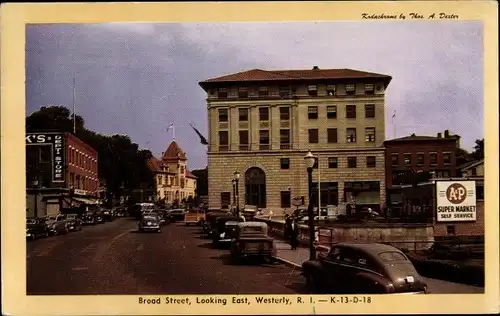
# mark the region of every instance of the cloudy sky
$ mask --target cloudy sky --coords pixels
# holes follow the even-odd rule
[[[205,95],[198,82],[209,78],[251,69],[310,69],[314,65],[324,68],[350,68],[391,75],[393,79],[386,94],[386,138],[393,138],[392,113],[396,110],[396,137],[412,134],[434,135],[446,129],[462,136],[462,147],[471,150],[475,139],[483,138],[483,27],[481,22],[392,22],[249,23],[187,24],[51,24],[27,26],[26,71],[27,110],[28,115],[45,105],[64,105],[72,109],[72,78],[76,77],[75,94],[76,113],[84,117],[87,128],[106,134],[126,134],[142,148],[148,148],[157,155],[166,149],[173,136],[166,128],[172,121],[176,121],[176,139],[187,153],[191,170],[206,166],[206,148],[188,124],[192,122],[205,136],[208,132]]]

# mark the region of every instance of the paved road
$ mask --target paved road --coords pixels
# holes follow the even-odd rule
[[[82,231],[28,242],[27,251],[27,293],[32,295],[125,294],[229,294],[237,293],[246,294],[291,294],[306,293],[303,279],[297,270],[278,263],[264,263],[255,265],[235,264],[229,260],[228,251],[213,249],[209,240],[200,238],[198,227],[187,227],[176,224],[165,225],[162,233],[136,233],[137,221],[126,218],[121,218],[109,223],[86,227]]]

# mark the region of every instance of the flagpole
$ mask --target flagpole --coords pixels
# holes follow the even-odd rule
[[[396,138],[396,110],[394,110],[394,113],[392,117],[393,123],[393,138]]]
[[[172,127],[173,131],[173,139],[175,142],[175,122]]]
[[[73,79],[73,87],[72,91],[73,105],[73,134],[76,134],[76,122],[75,105],[75,82],[76,80],[74,76]]]

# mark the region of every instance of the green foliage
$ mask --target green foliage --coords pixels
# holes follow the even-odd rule
[[[85,128],[84,123],[84,119],[76,114],[76,131],[75,136],[91,146],[98,152],[98,165],[99,177],[105,180],[109,194],[117,197],[122,190],[121,185],[124,192],[140,188],[148,189],[154,187],[154,177],[144,161],[152,155],[149,150],[139,150],[138,145],[132,142],[128,136],[120,135],[105,136]],[[43,107],[26,118],[26,131],[31,132],[52,131],[73,132],[73,118],[70,110],[62,106],[52,106],[48,107]]]
[[[474,151],[473,151],[472,155],[476,161],[484,158],[484,137],[483,139],[479,139],[475,141]]]
[[[208,195],[208,169],[206,168],[204,169],[198,169],[192,170],[192,174],[197,177],[197,184],[196,195],[199,196]]]

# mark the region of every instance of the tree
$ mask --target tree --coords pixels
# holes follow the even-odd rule
[[[483,139],[479,139],[475,141],[474,152],[473,150],[472,155],[476,161],[484,158],[484,137]]]
[[[464,164],[474,160],[474,159],[470,153],[466,150],[461,148],[457,148],[455,152],[456,162],[456,166],[460,166]]]
[[[197,177],[197,181],[196,196],[200,197],[198,196],[208,195],[208,170],[209,169],[206,168],[202,169],[198,169],[192,170],[192,174]]]

